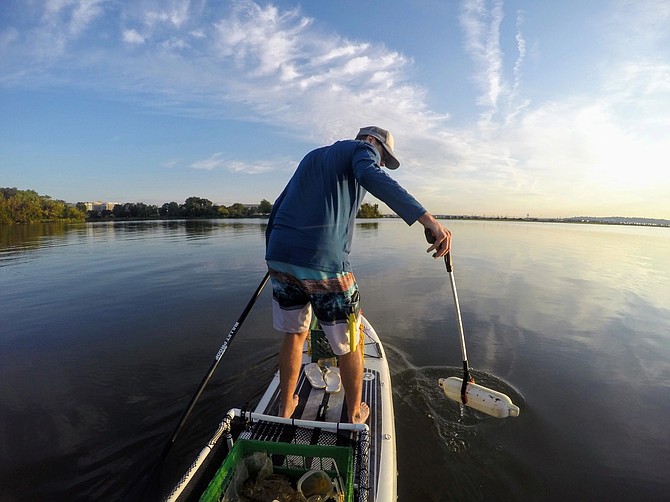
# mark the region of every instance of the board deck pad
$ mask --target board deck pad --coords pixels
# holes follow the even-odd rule
[[[299,403],[291,418],[297,419],[334,422],[349,422],[344,389],[336,393],[328,393],[323,389],[316,389],[311,386],[304,372],[305,364],[310,363],[309,356],[305,353],[296,389],[299,397]],[[370,416],[367,422],[370,428],[369,449],[367,457],[368,468],[364,469],[369,480],[377,480],[378,476],[382,438],[381,420],[382,416],[382,404],[379,372],[365,367],[363,376],[362,399],[370,408]],[[293,434],[290,428],[267,427],[259,428],[249,435],[249,439],[318,444],[324,439],[324,431],[316,431],[308,438],[297,436],[301,433],[294,428]],[[256,412],[268,415],[277,415],[279,408],[279,388],[277,384],[275,388],[270,387],[267,392],[272,392],[270,400],[263,399]],[[380,347],[374,340],[365,339],[365,361],[382,358]],[[364,498],[359,496],[359,500],[376,500],[377,488],[373,482]],[[336,440],[334,444],[342,444]],[[346,434],[340,431],[340,435]]]
[[[361,332],[364,336],[364,363],[362,399],[371,409],[366,426],[348,424],[348,415],[344,389],[334,394],[312,387],[304,372],[305,366],[320,359],[333,364],[333,354],[322,332],[316,329],[303,351],[301,369],[295,391],[300,398],[291,420],[278,418],[280,379],[277,371],[253,411],[236,408],[229,409],[216,430],[186,472],[168,495],[166,500],[177,502],[212,495],[216,501],[225,483],[230,482],[231,462],[239,462],[239,454],[246,446],[236,449],[232,445],[233,439],[248,439],[257,441],[236,443],[263,451],[273,450],[272,460],[275,466],[290,470],[333,470],[323,465],[334,462],[335,467],[342,462],[341,452],[345,452],[348,457],[346,470],[348,493],[358,502],[395,502],[397,498],[397,463],[391,379],[387,359],[379,337],[365,317],[361,316]]]

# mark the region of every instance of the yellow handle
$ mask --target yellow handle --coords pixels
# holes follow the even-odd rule
[[[349,314],[348,321],[348,325],[350,344],[350,349],[353,353],[356,349],[356,315],[352,313],[353,314]]]

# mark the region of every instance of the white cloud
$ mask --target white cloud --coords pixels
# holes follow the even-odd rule
[[[55,0],[45,2],[39,23],[32,31],[30,38],[31,51],[36,58],[47,59],[62,56],[65,50],[78,40],[96,19],[104,13],[103,6],[106,0]]]
[[[288,162],[285,160],[266,160],[250,161],[236,160],[229,158],[225,158],[221,152],[217,152],[205,159],[199,160],[194,162],[189,165],[190,168],[202,170],[211,170],[224,169],[232,173],[259,174],[275,171],[282,169],[288,164],[294,169],[295,167],[295,162]]]
[[[605,13],[603,21],[603,35],[610,47],[614,49],[616,57],[630,59],[649,52],[659,52],[667,54],[667,48],[670,41],[670,31],[668,27],[670,23],[670,3],[666,0],[617,0]]]
[[[104,12],[103,5],[106,0],[71,0],[68,2],[64,2],[73,7],[72,10],[69,26],[70,32],[73,36],[77,36],[87,29],[90,24]]]
[[[524,11],[516,12],[516,33],[514,38],[517,55],[511,72],[513,80],[511,83],[506,81],[504,75],[504,55],[502,50],[501,25],[505,17],[503,1],[499,0],[463,0],[460,21],[463,32],[466,52],[471,56],[475,69],[472,78],[480,92],[476,103],[481,107],[480,126],[484,132],[496,127],[495,122],[510,122],[524,109],[530,104],[529,100],[523,99],[519,102],[522,80],[522,70],[526,57],[526,40],[521,30],[524,20]]]
[[[161,167],[168,169],[172,169],[176,167],[180,164],[180,161],[175,159],[171,159],[173,160],[168,160],[162,163],[161,162]]]
[[[530,100],[524,100],[520,103],[516,103],[521,91],[522,69],[526,56],[526,41],[521,31],[521,26],[524,20],[524,16],[523,12],[517,12],[517,19],[516,24],[517,30],[515,38],[517,45],[518,54],[513,69],[513,73],[514,81],[508,97],[508,111],[504,121],[509,123],[523,110],[530,104]]]
[[[478,101],[482,106],[486,107],[483,118],[488,122],[498,109],[500,95],[504,92],[501,72],[502,68],[502,52],[500,46],[500,27],[503,17],[503,6],[501,1],[493,0],[492,5],[489,9],[485,0],[468,0],[463,3],[462,9],[461,22],[465,35],[466,49],[472,56],[477,68],[474,78],[482,93]]]
[[[144,44],[145,40],[143,36],[139,34],[136,30],[132,29],[123,31],[123,41],[132,44],[140,45]]]
[[[52,0],[45,2],[42,18],[43,26],[58,27],[64,27],[66,32],[75,37],[83,32],[90,24],[94,20],[104,12],[103,5],[106,0]]]
[[[106,4],[108,16],[117,17],[118,21],[107,20],[106,26],[119,25],[118,41],[135,47],[134,52],[118,51],[107,39],[97,41],[94,36],[78,45],[71,44],[64,58],[65,41],[47,55],[50,65],[40,67],[41,79],[65,81],[72,85],[141,95],[143,103],[156,103],[192,114],[226,116],[265,122],[302,135],[306,129],[319,142],[351,135],[351,123],[409,124],[444,119],[427,111],[423,98],[424,89],[407,81],[412,62],[399,53],[368,41],[349,40],[325,31],[297,9],[282,10],[272,5],[262,6],[253,2],[240,0],[219,8],[211,7],[206,18],[196,16],[206,7],[189,3],[173,2],[165,5],[151,1],[140,1],[129,4]],[[43,22],[33,30],[46,36],[62,32],[69,18],[62,13],[68,3],[51,7],[49,28]],[[82,14],[78,19],[90,19]]]
[[[213,154],[209,157],[205,159],[199,160],[192,163],[189,167],[200,170],[210,170],[219,169],[225,167],[227,163],[227,160],[223,158],[223,154],[220,152],[218,152]]]
[[[9,50],[12,45],[19,40],[19,33],[17,29],[12,27],[10,27],[0,34],[0,53],[3,53]]]
[[[250,75],[259,77],[278,74],[284,66],[293,66],[295,61],[299,56],[298,50],[302,42],[302,33],[309,24],[311,20],[299,16],[298,12],[294,10],[280,13],[277,7],[271,5],[264,8],[250,2],[244,2],[233,9],[233,16],[225,17],[215,24],[218,48],[223,56],[233,57],[238,66]]]
[[[285,163],[274,163],[270,161],[245,162],[243,161],[234,161],[229,163],[227,169],[231,172],[237,173],[238,172],[248,174],[258,174],[276,171],[280,165]],[[292,163],[293,169],[296,165]]]
[[[176,28],[179,28],[188,21],[189,17],[188,12],[189,6],[189,2],[177,2],[171,9],[158,11],[148,11],[145,16],[145,21],[147,25],[152,26],[156,24],[163,23],[169,24]]]

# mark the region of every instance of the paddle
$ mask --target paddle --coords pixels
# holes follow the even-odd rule
[[[463,378],[452,377],[439,379],[438,383],[443,390],[446,396],[456,401],[460,400],[463,404],[498,418],[504,418],[508,416],[519,416],[519,407],[513,404],[510,398],[506,395],[475,383],[474,379],[471,375],[467,358],[463,326],[451,259],[451,252],[447,252],[444,258],[446,268],[449,275],[456,310],[461,352],[463,367]],[[425,233],[427,241],[432,244],[436,239],[427,227]]]
[[[466,391],[468,383],[475,383],[471,376],[467,359],[467,353],[465,344],[464,333],[457,292],[455,283],[450,251],[444,257],[445,265],[449,274],[454,301],[456,310],[461,352],[463,365],[463,376],[461,390],[461,401],[467,405],[467,395]],[[427,241],[431,244],[435,242],[435,238],[429,229],[425,228],[425,233]]]
[[[146,480],[141,488],[131,487],[131,491],[126,494],[125,500],[145,500],[147,496],[147,492],[155,491],[157,482],[156,475],[157,469],[163,462],[181,432],[197,401],[201,395],[216,369],[220,360],[227,350],[240,327],[248,315],[269,279],[269,272],[267,272],[242,313],[229,332],[223,343],[216,354],[214,359],[207,372],[203,378],[196,392],[191,399],[187,407],[153,467],[149,473],[145,478]],[[138,492],[141,492],[141,497],[136,499]]]
[[[227,350],[238,330],[251,310],[267,282],[269,278],[269,272],[267,272],[239,318],[234,324],[216,355],[208,371],[203,378],[196,392],[189,403],[178,424],[171,435],[161,454],[161,459],[164,459],[174,443],[199,398],[215,370],[220,360]]]

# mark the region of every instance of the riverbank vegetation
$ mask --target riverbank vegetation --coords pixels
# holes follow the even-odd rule
[[[357,218],[382,218],[383,216],[379,210],[379,205],[374,203],[374,205],[367,203],[363,203],[360,208],[357,214]]]
[[[54,221],[84,221],[86,213],[62,200],[57,200],[45,195],[40,195],[32,190],[20,190],[16,188],[0,188],[0,224],[27,223]]]
[[[89,210],[86,218],[90,220],[111,219],[180,219],[203,218],[233,218],[262,217],[268,215],[272,209],[272,204],[264,199],[258,204],[249,204],[235,203],[230,206],[218,205],[207,199],[198,197],[188,197],[182,205],[173,201],[160,206],[141,203],[131,203],[115,204],[111,210]]]
[[[0,224],[20,224],[57,221],[71,222],[103,220],[156,219],[226,218],[264,217],[270,214],[273,205],[265,199],[258,204],[248,204],[236,203],[229,206],[213,204],[210,200],[198,197],[189,197],[184,203],[170,202],[160,206],[142,203],[127,203],[115,204],[107,203],[102,206],[112,209],[91,208],[91,203],[80,202],[73,204],[44,195],[39,194],[33,190],[22,190],[15,188],[0,188]]]
[[[16,188],[0,188],[0,224],[27,223],[58,221],[76,222],[81,221],[151,219],[235,218],[266,217],[272,212],[273,204],[264,199],[258,204],[249,204],[235,203],[229,206],[215,204],[208,199],[197,197],[189,197],[182,203],[173,202],[165,203],[160,206],[140,202],[134,203],[129,202],[117,204],[106,203],[95,205],[91,203],[79,202],[75,204],[69,204],[62,200],[56,200],[46,195],[41,195],[32,190],[20,190]],[[357,215],[358,218],[382,218],[377,204],[363,203]]]

